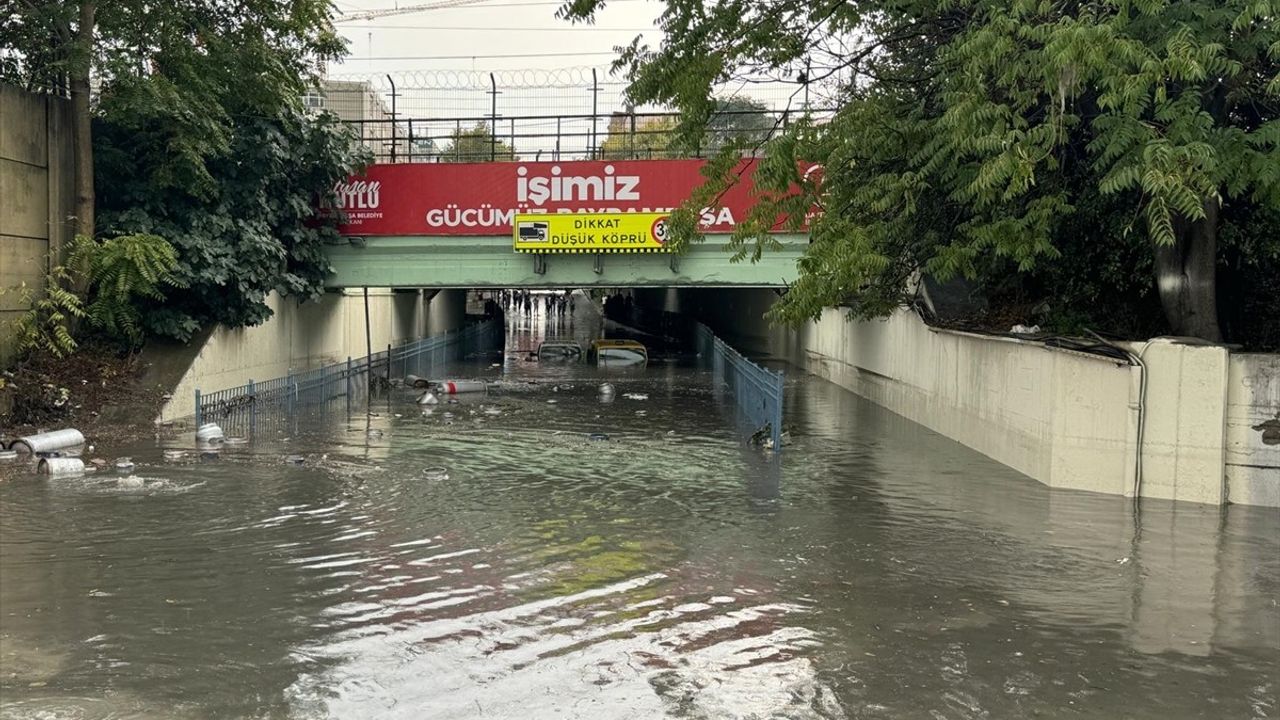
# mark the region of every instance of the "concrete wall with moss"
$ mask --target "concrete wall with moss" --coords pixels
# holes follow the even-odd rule
[[[24,284],[41,289],[51,261],[74,236],[74,161],[69,100],[28,92],[0,84],[0,290],[0,367],[8,366],[15,354],[11,323],[28,308],[21,303],[17,288]]]

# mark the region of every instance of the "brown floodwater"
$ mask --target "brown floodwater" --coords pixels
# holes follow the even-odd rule
[[[247,446],[224,449],[216,460],[164,462],[159,444],[130,447],[139,480],[21,476],[0,484],[0,718],[1272,718],[1280,716],[1280,516],[1275,509],[1197,506],[1055,491],[814,377],[788,372],[787,416],[794,442],[776,459],[746,447],[703,371],[666,362],[606,375],[584,365],[531,364],[512,351],[499,368],[477,361],[457,371],[506,381],[491,393],[423,411],[406,390],[374,403],[375,416],[315,411],[263,429]],[[592,336],[598,326],[581,306],[575,317],[512,316],[507,347],[530,348],[545,334]],[[595,392],[604,378],[618,386],[611,403]]]

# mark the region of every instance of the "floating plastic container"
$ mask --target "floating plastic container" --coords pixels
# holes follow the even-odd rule
[[[487,384],[481,380],[447,380],[438,384],[441,391],[446,394],[455,394],[487,391]]]
[[[19,438],[12,442],[9,449],[22,453],[30,454],[44,452],[51,452],[85,445],[85,439],[80,431],[68,428]]]
[[[247,437],[239,436],[229,436],[224,438],[223,443],[228,446],[242,446],[248,444],[249,441]]]
[[[428,467],[423,472],[424,476],[427,480],[438,481],[448,480],[449,477],[447,468],[441,467]]]
[[[211,442],[222,441],[224,437],[223,429],[215,423],[204,423],[196,430],[196,439],[200,442]]]
[[[131,458],[118,458],[114,465],[116,472],[123,474],[132,474],[135,468],[135,465],[131,459]]]
[[[38,472],[44,474],[52,476],[65,475],[73,475],[84,474],[86,470],[84,463],[80,458],[46,458],[39,461]]]
[[[168,461],[174,462],[183,460],[186,456],[186,452],[184,450],[176,449],[168,449],[163,452],[164,459]]]

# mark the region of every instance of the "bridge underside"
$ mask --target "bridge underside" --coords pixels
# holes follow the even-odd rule
[[[727,237],[711,235],[681,255],[657,253],[641,254],[518,254],[513,251],[510,235],[473,237],[408,236],[366,238],[356,243],[331,246],[326,250],[333,272],[326,281],[326,287],[477,288],[658,287],[782,287],[795,281],[798,274],[796,263],[809,242],[806,235],[776,235],[782,248],[766,252],[758,264],[747,261],[732,263],[726,247]]]

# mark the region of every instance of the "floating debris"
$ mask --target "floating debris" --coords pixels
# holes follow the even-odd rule
[[[10,444],[9,449],[21,453],[31,454],[48,453],[81,446],[85,444],[84,436],[76,429],[67,428],[48,432],[43,432],[18,438]]]
[[[425,469],[423,472],[424,477],[428,480],[437,481],[443,481],[449,479],[448,469],[443,467],[431,467]]]
[[[38,467],[38,472],[42,474],[52,475],[72,475],[85,473],[86,469],[83,461],[78,458],[45,458],[40,460]]]
[[[185,459],[187,453],[183,450],[175,449],[164,450],[163,455],[165,460],[173,462]]]
[[[640,401],[649,400],[649,394],[637,393],[625,393],[623,397],[631,400]]]
[[[212,442],[224,440],[224,432],[216,423],[205,423],[198,428],[196,434],[196,440],[200,442]]]
[[[116,471],[120,473],[130,474],[135,470],[135,465],[131,459],[127,457],[117,459],[115,466]]]
[[[588,436],[588,440],[593,441],[608,441],[610,436],[604,433],[596,432],[597,433],[592,433]]]
[[[248,444],[249,440],[247,437],[241,436],[228,436],[223,441],[224,444],[230,446],[240,446]]]
[[[305,463],[305,458],[300,455],[290,455],[285,458],[285,464],[296,465],[301,465]]]
[[[446,394],[452,394],[478,392],[486,392],[488,388],[487,383],[482,380],[446,380],[438,384],[440,391]]]

